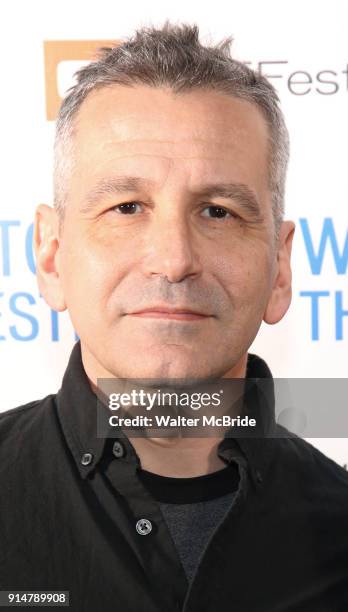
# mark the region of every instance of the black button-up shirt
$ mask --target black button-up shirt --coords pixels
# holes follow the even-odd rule
[[[348,610],[348,476],[345,470],[298,437],[223,439],[217,451],[226,463],[235,462],[239,471],[239,485],[230,509],[211,537],[189,585],[159,505],[138,477],[140,462],[129,440],[124,438],[119,447],[114,440],[96,437],[96,399],[83,368],[78,342],[74,347],[59,393],[0,414],[0,590],[62,590],[70,592],[70,609],[77,612],[175,612],[336,612]],[[256,356],[249,355],[247,375],[253,377],[271,376],[266,364]],[[263,417],[274,425],[274,414]],[[152,529],[144,533],[138,531],[150,524]],[[255,399],[253,409],[259,409]]]

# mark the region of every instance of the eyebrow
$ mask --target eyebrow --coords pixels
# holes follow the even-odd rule
[[[258,200],[254,192],[244,183],[223,183],[219,184],[214,184],[208,185],[198,192],[199,194],[208,198],[220,197],[237,201],[241,208],[249,215],[259,222],[263,222],[263,217]]]
[[[194,195],[209,198],[218,197],[237,201],[240,207],[249,215],[259,222],[263,221],[259,203],[255,193],[245,183],[235,183],[220,183],[208,184],[198,190],[194,191]],[[117,177],[101,178],[97,183],[85,196],[85,202],[81,210],[82,214],[90,212],[101,198],[105,196],[136,192],[145,187],[150,187],[154,185],[154,182],[148,179],[132,176],[121,176]]]

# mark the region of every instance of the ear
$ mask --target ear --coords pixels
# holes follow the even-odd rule
[[[34,247],[36,258],[37,279],[40,292],[49,306],[54,310],[59,311],[64,311],[66,307],[60,275],[59,264],[59,248],[60,244],[59,229],[59,220],[56,210],[44,204],[40,204],[36,210],[34,228]]]
[[[274,324],[280,321],[284,316],[290,306],[292,295],[291,283],[292,277],[290,261],[291,255],[292,244],[295,228],[295,224],[291,221],[284,221],[281,226],[277,246],[277,259],[272,290],[264,315],[263,320],[269,324]]]

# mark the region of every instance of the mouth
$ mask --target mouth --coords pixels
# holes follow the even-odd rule
[[[129,313],[128,315],[142,318],[169,319],[181,321],[201,321],[207,319],[211,316],[204,313],[186,308],[173,308],[165,306],[155,306],[153,307],[145,308],[141,310]]]

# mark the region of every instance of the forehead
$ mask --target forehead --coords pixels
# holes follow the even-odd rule
[[[154,181],[163,184],[164,175],[169,176],[169,167],[174,181],[182,180],[186,184],[200,183],[203,176],[211,174],[210,178],[238,180],[245,182],[257,190],[263,188],[268,174],[268,126],[259,108],[250,102],[210,90],[197,90],[176,94],[167,88],[155,88],[139,85],[133,87],[114,85],[93,90],[82,104],[75,118],[74,129],[75,160],[79,170],[74,179],[80,183],[90,184],[101,176],[131,172],[136,175],[139,170]]]
[[[89,94],[80,107],[75,120],[75,133],[80,143],[86,142],[96,145],[95,137],[97,133],[108,141],[117,141],[121,143],[143,139],[150,140],[159,139],[164,145],[167,140],[171,147],[195,141],[197,145],[205,142],[220,147],[227,148],[234,142],[248,140],[251,147],[253,143],[267,143],[268,130],[264,117],[256,105],[247,101],[211,90],[195,90],[183,93],[174,93],[170,88],[154,88],[142,85],[130,87],[114,85],[94,90]]]

